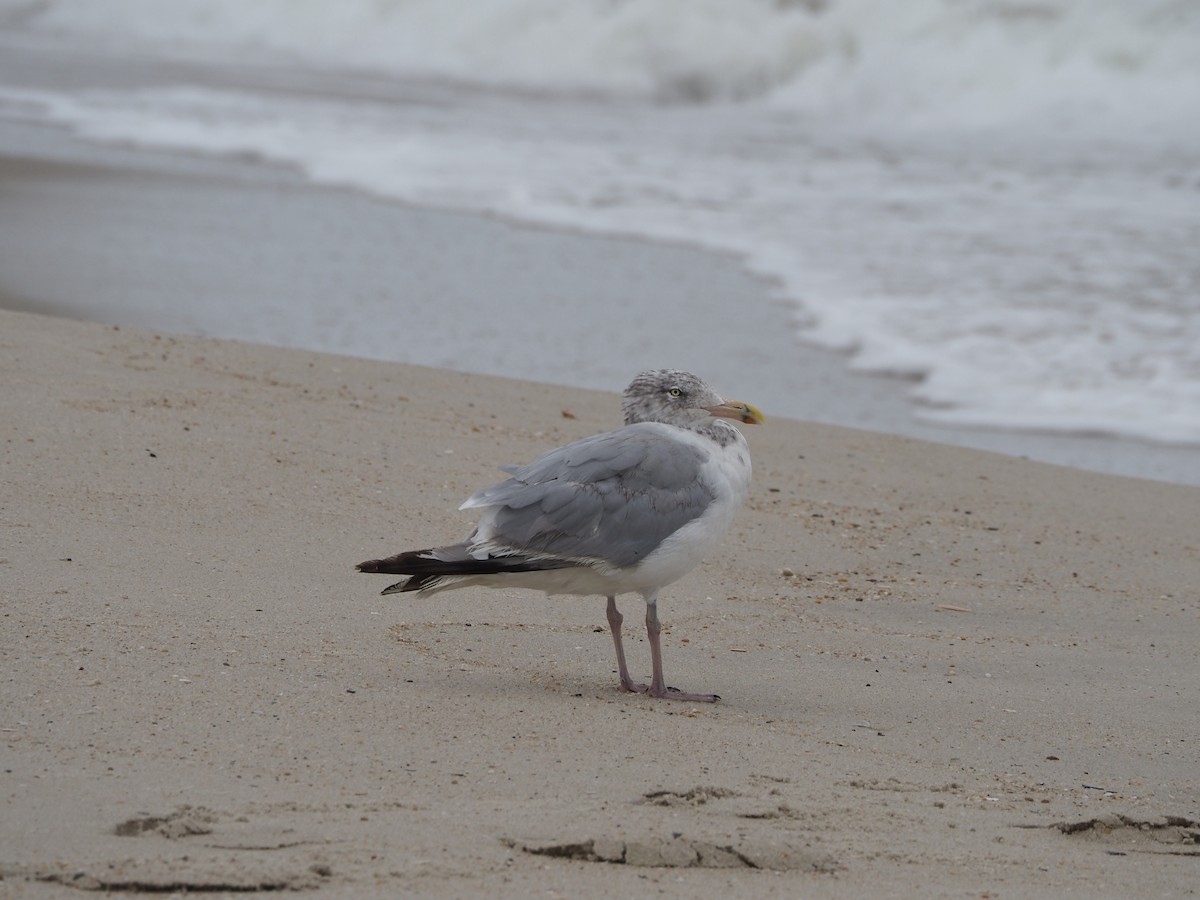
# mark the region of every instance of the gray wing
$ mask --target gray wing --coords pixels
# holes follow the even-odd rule
[[[476,536],[495,549],[578,560],[599,560],[619,568],[636,564],[682,526],[702,515],[714,498],[711,488],[698,477],[706,456],[699,448],[673,438],[659,426],[640,424],[578,441],[544,454],[528,466],[510,469],[511,479],[475,493],[461,508],[487,508]]]

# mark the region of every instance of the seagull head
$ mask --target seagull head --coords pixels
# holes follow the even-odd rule
[[[747,424],[762,424],[765,420],[761,412],[751,404],[723,397],[698,376],[678,370],[660,369],[644,372],[636,376],[624,393],[622,404],[626,424],[645,422],[656,422],[684,427],[693,427],[713,417],[732,418]]]

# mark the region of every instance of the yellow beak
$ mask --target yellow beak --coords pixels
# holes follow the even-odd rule
[[[761,412],[751,404],[739,400],[723,399],[722,404],[706,409],[713,417],[723,417],[735,419],[747,424],[765,424],[765,418]]]

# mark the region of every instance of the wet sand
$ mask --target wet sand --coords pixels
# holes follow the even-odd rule
[[[1037,434],[935,426],[917,419],[908,392],[913,382],[847,371],[844,357],[799,343],[791,306],[772,299],[771,288],[741,270],[736,260],[684,247],[562,233],[469,215],[410,208],[349,191],[311,185],[294,173],[244,160],[218,160],[86,143],[59,129],[0,119],[0,304],[95,321],[336,352],[580,387],[616,389],[641,369],[668,365],[700,372],[717,384],[746,380],[758,386],[762,406],[782,415],[986,449],[1089,469],[1192,484],[1200,483],[1200,449],[1099,436]]]

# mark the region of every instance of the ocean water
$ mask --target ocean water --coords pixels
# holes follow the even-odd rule
[[[1178,444],[1200,445],[1200,4],[1186,0],[911,0],[901,5],[849,0],[418,0],[314,2],[295,0],[0,0],[0,33],[160,64],[158,78],[0,84],[0,112],[69,126],[90,140],[262,159],[294,167],[311,179],[428,207],[488,213],[552,227],[678,242],[735,254],[794,305],[797,340],[845,351],[853,368],[909,376],[919,417],[952,425],[1111,435]],[[385,325],[339,351],[395,359],[397,338]],[[321,334],[294,333],[280,342],[320,348]],[[211,334],[229,333],[228,320],[205,324]]]

